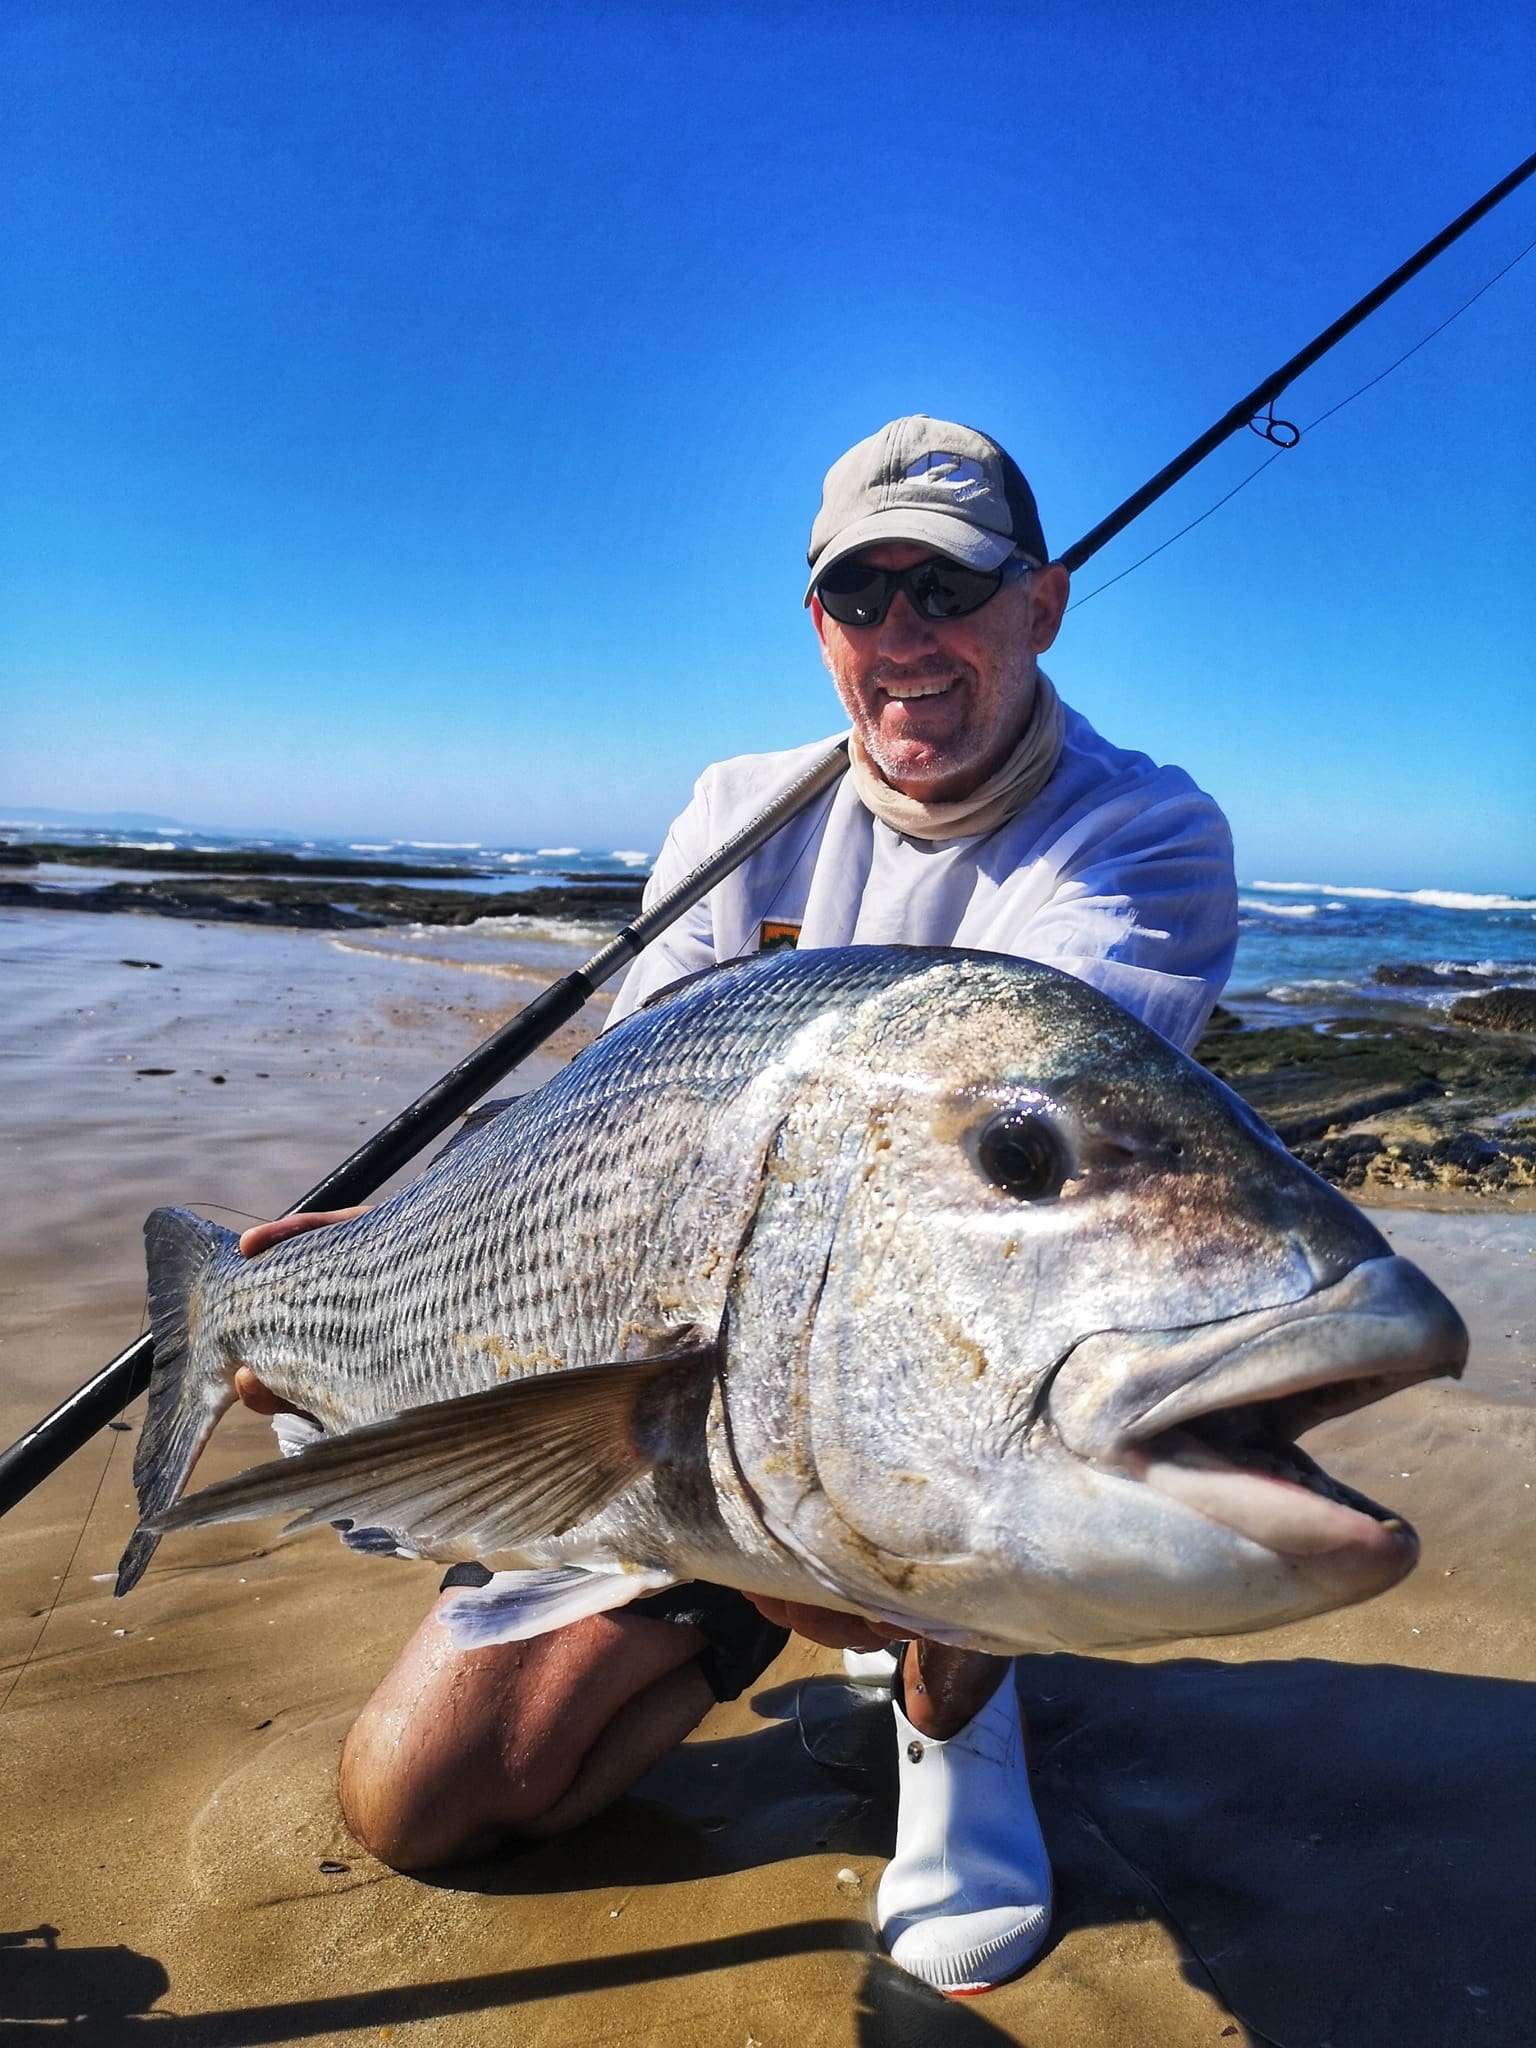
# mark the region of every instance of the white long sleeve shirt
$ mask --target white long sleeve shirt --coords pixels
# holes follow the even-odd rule
[[[780,943],[816,948],[861,944],[957,945],[1013,954],[1057,966],[1100,988],[1181,1047],[1194,1045],[1230,970],[1236,941],[1236,895],[1230,832],[1221,811],[1182,770],[1112,746],[1069,708],[1063,752],[1047,787],[1020,813],[986,836],[931,843],[899,835],[864,808],[846,776],[647,948],[621,983],[609,1022],[615,1022],[657,991],[688,974]],[[644,897],[651,904],[828,750],[831,738],[798,749],[734,758],[707,768],[665,842]]]

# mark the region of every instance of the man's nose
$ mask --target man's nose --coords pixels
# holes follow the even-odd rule
[[[878,651],[881,658],[910,661],[934,650],[938,643],[932,622],[926,619],[913,607],[905,590],[896,590],[879,630]]]

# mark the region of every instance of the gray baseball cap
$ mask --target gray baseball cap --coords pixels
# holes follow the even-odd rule
[[[865,546],[894,540],[921,544],[976,569],[995,569],[1016,551],[1037,567],[1049,560],[1033,494],[1017,464],[996,442],[972,428],[919,415],[896,420],[850,449],[826,474],[821,507],[812,528],[807,558],[812,570],[804,601],[808,605],[817,580],[837,561]]]

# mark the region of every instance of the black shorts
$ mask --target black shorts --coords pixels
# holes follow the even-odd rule
[[[626,1611],[654,1620],[692,1624],[708,1638],[696,1661],[717,1702],[734,1700],[766,1670],[787,1643],[791,1632],[768,1621],[744,1594],[700,1581],[680,1584],[630,1602]],[[470,1562],[451,1565],[440,1583],[441,1592],[456,1586],[483,1587],[494,1575],[482,1563]]]

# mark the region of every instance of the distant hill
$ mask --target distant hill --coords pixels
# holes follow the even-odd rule
[[[281,841],[298,837],[290,829],[274,827],[209,827],[187,824],[179,819],[156,814],[125,811],[99,812],[83,811],[32,804],[0,804],[0,827],[14,829],[35,825],[51,828],[88,829],[110,832],[162,831],[205,837],[214,832],[225,838],[245,838]]]
[[[35,804],[0,804],[0,823],[12,825],[31,823],[112,830],[190,830],[181,820],[154,814],[118,811],[103,813],[54,808]]]

